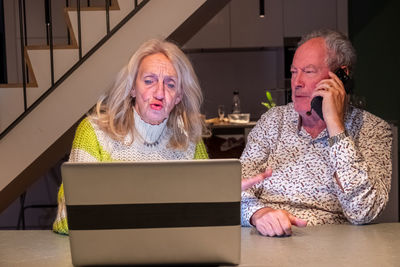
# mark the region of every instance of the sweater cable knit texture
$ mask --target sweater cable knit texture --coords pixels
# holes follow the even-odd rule
[[[73,143],[69,161],[72,162],[99,162],[124,161],[170,160],[207,159],[208,155],[203,140],[196,144],[190,143],[186,151],[172,149],[167,146],[171,136],[171,132],[166,126],[162,127],[158,125],[150,125],[141,120],[135,120],[135,126],[138,133],[140,133],[144,140],[135,137],[131,144],[131,136],[128,135],[122,142],[114,140],[103,131],[94,123],[89,118],[85,118],[80,124],[77,129]],[[58,195],[58,212],[53,227],[54,232],[62,234],[68,234],[68,228],[63,185],[61,185]],[[157,136],[157,144],[152,146],[145,145],[146,138],[143,134],[143,128],[147,132],[151,131],[156,132],[147,136]]]

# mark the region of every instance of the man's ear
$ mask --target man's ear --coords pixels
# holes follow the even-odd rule
[[[344,65],[344,66],[339,67],[342,69],[343,69],[346,74],[349,75],[350,72],[348,67]]]

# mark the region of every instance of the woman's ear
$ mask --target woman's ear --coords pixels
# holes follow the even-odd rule
[[[179,104],[183,97],[183,94],[182,89],[181,91],[177,97],[175,101],[175,105]]]
[[[182,98],[180,97],[182,96],[178,96],[175,101],[175,105],[179,104]]]
[[[136,92],[134,88],[132,88],[130,92],[131,97],[134,98],[136,97]]]

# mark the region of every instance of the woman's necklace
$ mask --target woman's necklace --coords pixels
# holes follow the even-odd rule
[[[139,136],[142,142],[146,147],[150,147],[150,148],[158,146],[160,144],[160,140],[164,130],[163,130],[157,140],[156,140],[152,142],[150,142],[146,141],[146,139],[138,133],[137,135]]]

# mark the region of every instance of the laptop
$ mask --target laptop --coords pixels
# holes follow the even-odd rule
[[[216,159],[211,160],[187,160],[136,162],[82,163],[64,163],[61,168],[66,202],[72,263],[76,265],[123,265],[127,264],[148,265],[166,264],[170,265],[185,264],[239,264],[241,232],[240,227],[241,167],[238,159]]]

